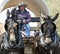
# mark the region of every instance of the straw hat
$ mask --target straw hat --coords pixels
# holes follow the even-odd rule
[[[19,6],[23,6],[27,7],[27,4],[23,2],[21,2],[17,5]]]

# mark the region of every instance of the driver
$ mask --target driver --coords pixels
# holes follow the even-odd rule
[[[30,13],[26,10],[27,4],[23,2],[20,2],[18,5],[18,10],[15,9],[17,8],[13,8],[11,12],[13,18],[15,14],[17,15],[17,19],[14,20],[22,20],[23,26],[21,26],[25,29],[25,33],[26,35],[24,36],[29,37],[30,37],[30,29],[29,22],[31,21],[30,17],[31,19]],[[15,11],[16,11],[16,12],[15,13]]]

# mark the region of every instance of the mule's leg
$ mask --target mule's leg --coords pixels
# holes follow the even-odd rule
[[[6,50],[4,50],[4,54],[8,54],[10,53]]]
[[[17,52],[9,52],[9,54],[20,54]]]
[[[1,50],[1,54],[9,54],[9,52],[7,50],[3,49]]]
[[[53,54],[52,52],[54,51],[52,50],[50,50],[50,54]]]
[[[4,54],[5,50],[4,52],[4,47],[1,51],[1,54]]]
[[[32,47],[32,54],[35,54],[36,47]]]
[[[35,52],[35,54],[39,54],[39,49],[40,48],[36,47]]]
[[[42,47],[41,46],[37,46],[39,47],[36,47],[35,54],[50,54],[50,52]]]
[[[24,48],[21,48],[18,50],[19,54],[24,54]]]
[[[53,54],[60,54],[60,48],[58,46],[53,49]]]

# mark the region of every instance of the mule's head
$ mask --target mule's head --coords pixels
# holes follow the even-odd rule
[[[41,30],[43,35],[42,38],[40,40],[43,40],[41,41],[41,45],[44,45],[44,46],[50,45],[52,42],[53,40],[52,37],[54,36],[56,30],[56,26],[55,23],[53,23],[56,18],[58,16],[58,14],[55,16],[55,18],[52,19],[48,16],[49,17],[44,19],[46,21],[41,25]],[[42,44],[43,43],[43,44]]]
[[[16,29],[17,24],[11,19],[10,19],[7,25],[8,26],[7,30],[8,28],[9,37],[8,35],[9,40],[9,44],[12,46],[16,44],[16,37],[15,33],[17,28]]]
[[[46,44],[50,44],[52,41],[52,37],[55,32],[56,29],[56,25],[52,22],[50,20],[45,22],[41,25],[41,29],[44,39],[44,41]]]

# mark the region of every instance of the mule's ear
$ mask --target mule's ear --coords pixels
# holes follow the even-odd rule
[[[46,21],[46,18],[44,17],[42,17],[43,21]]]
[[[57,13],[51,20],[54,22],[58,17],[59,15],[59,13]]]
[[[50,20],[51,16],[45,16],[47,17],[43,17],[43,21],[51,20],[51,18]]]

